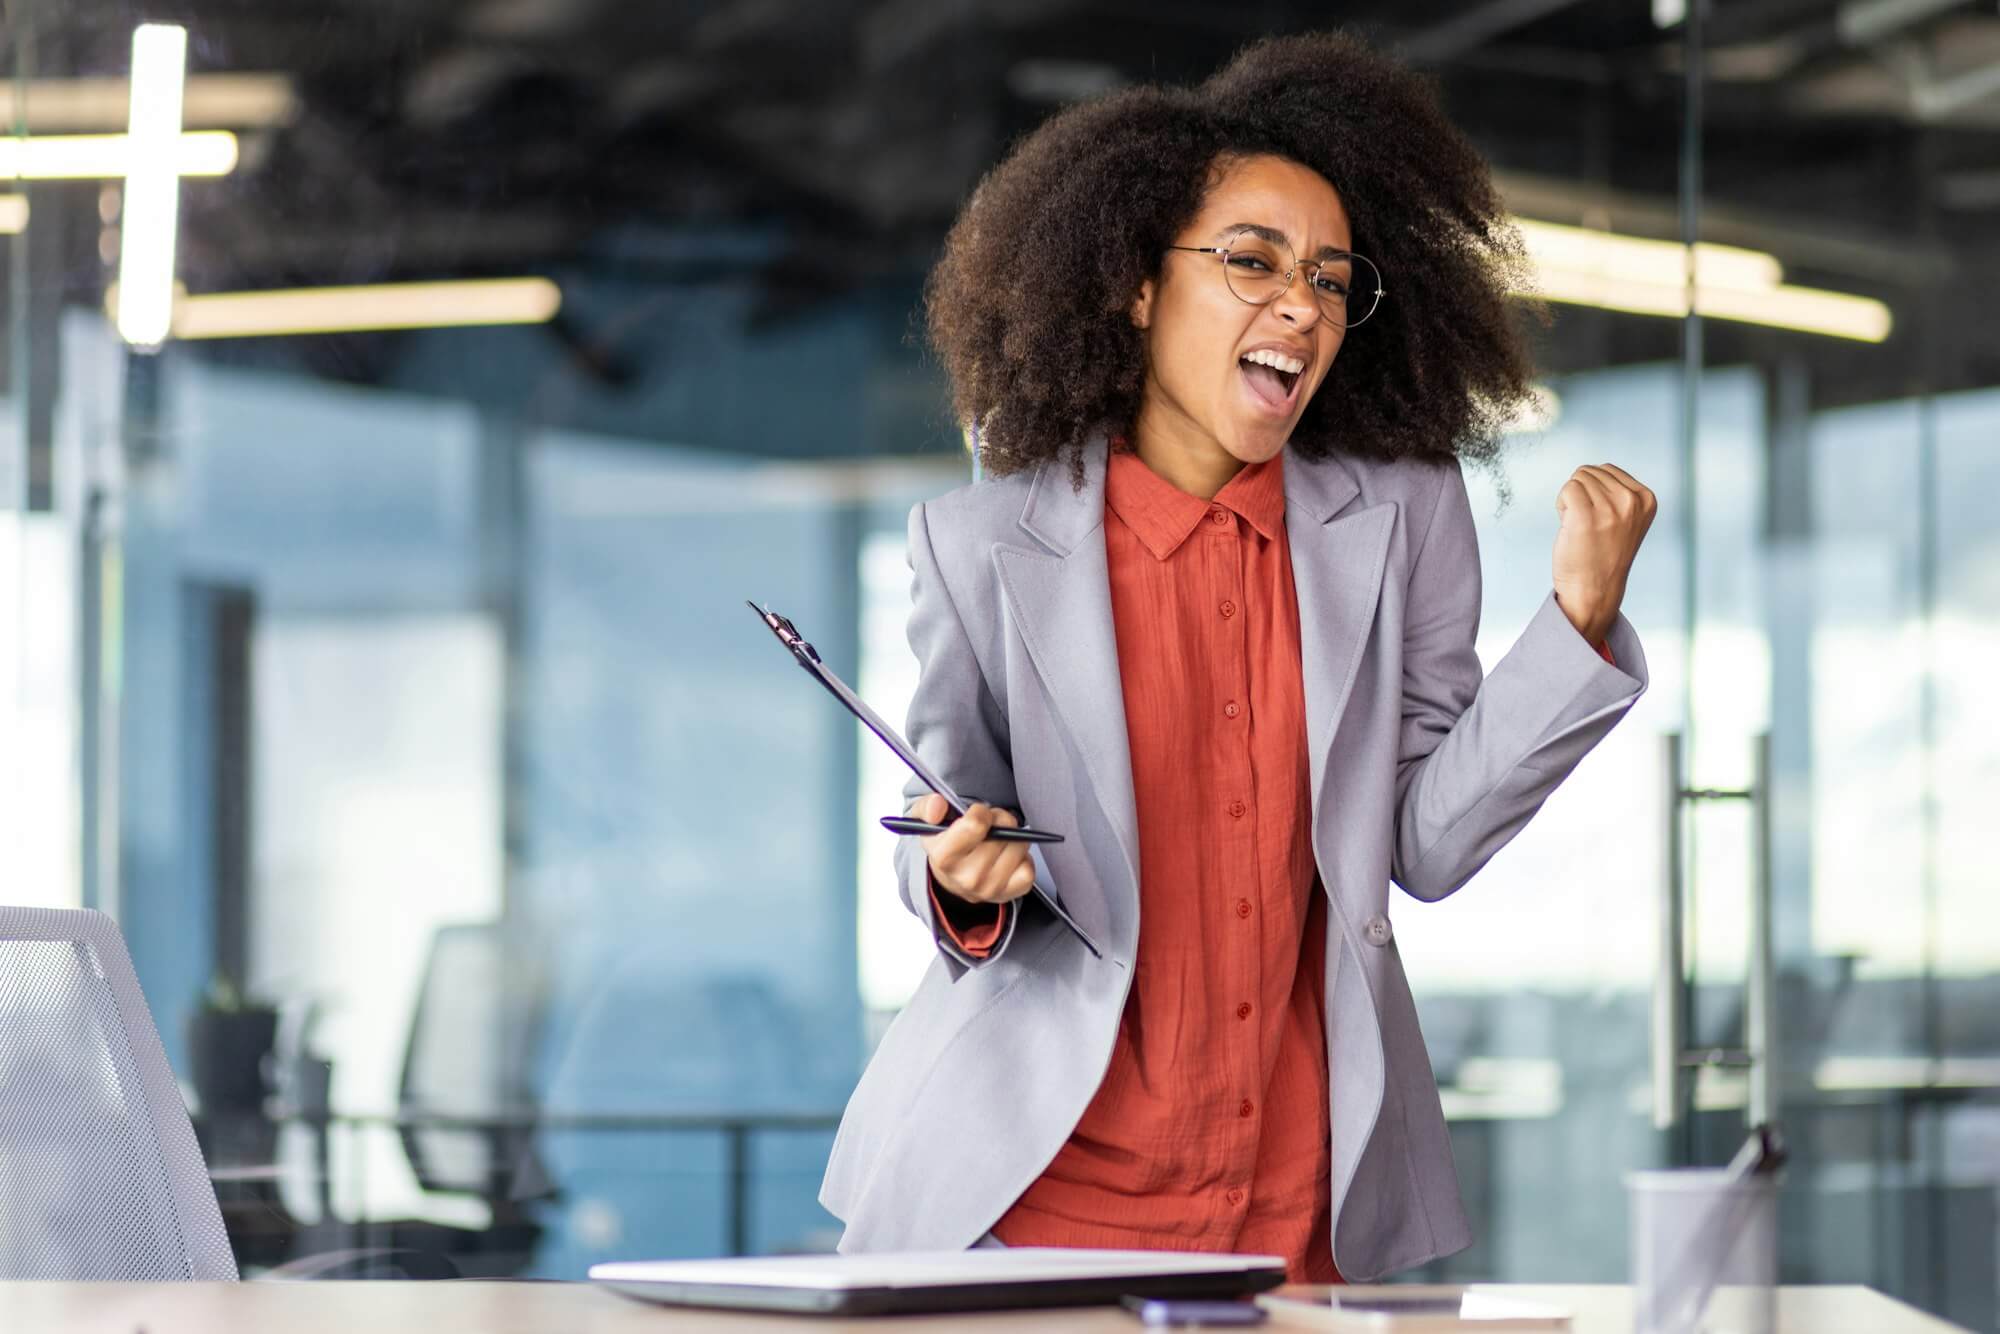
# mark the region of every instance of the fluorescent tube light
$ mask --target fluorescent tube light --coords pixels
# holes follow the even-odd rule
[[[1538,265],[1602,272],[1609,276],[1666,284],[1679,284],[1685,281],[1686,249],[1681,243],[1614,234],[1520,218],[1514,219],[1529,252]],[[1782,267],[1775,257],[1764,252],[1700,242],[1694,247],[1698,279],[1702,284],[1762,289],[1776,285],[1782,279]]]
[[[134,152],[127,133],[0,138],[0,180],[118,179],[129,176]],[[172,165],[181,177],[221,177],[235,170],[238,160],[237,136],[229,131],[181,132],[176,143],[166,145]]]
[[[116,323],[121,337],[135,346],[150,347],[160,345],[169,333],[174,303],[174,276],[179,182],[174,153],[180,138],[186,51],[186,30],[178,25],[144,24],[134,29],[127,170],[121,224],[121,259]]]
[[[412,283],[187,295],[175,301],[172,329],[175,338],[196,339],[277,336],[424,328],[543,323],[554,317],[561,304],[561,289],[547,278],[523,278]]]
[[[183,125],[207,128],[263,128],[288,124],[295,118],[299,103],[290,76],[270,73],[213,73],[188,76],[183,99]],[[124,128],[129,116],[130,81],[124,77],[88,77],[32,79],[25,85],[25,127],[29,134],[107,131]],[[15,106],[16,85],[10,80],[0,80],[0,106]]]
[[[1519,218],[1513,220],[1535,265],[1535,294],[1547,300],[1678,319],[1688,314],[1687,248],[1677,242],[1625,236]],[[1766,252],[1700,242],[1694,246],[1696,289],[1693,306],[1702,316],[1877,343],[1886,338],[1894,320],[1883,302],[1850,294],[1784,284],[1781,263]]]
[[[0,194],[0,234],[13,235],[23,232],[28,224],[30,213],[29,201],[26,196],[18,194]]]

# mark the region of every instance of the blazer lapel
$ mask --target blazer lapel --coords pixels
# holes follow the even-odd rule
[[[1337,458],[1312,463],[1287,453],[1284,469],[1288,540],[1299,608],[1302,671],[1310,761],[1312,811],[1320,812],[1331,748],[1367,643],[1381,589],[1396,507],[1389,502],[1351,510],[1360,488],[1348,468]]]
[[[1128,879],[1123,889],[1136,896],[1138,881],[1136,809],[1104,543],[1101,536],[1106,448],[1101,438],[1085,447],[1086,478],[1082,494],[1073,492],[1066,460],[1044,465],[1032,481],[1019,526],[1046,550],[999,546],[994,555],[1002,586],[1030,657],[1047,690],[1058,718],[1078,747],[1092,789],[1118,839]]]

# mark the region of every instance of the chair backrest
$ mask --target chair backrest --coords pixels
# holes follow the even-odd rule
[[[88,910],[0,907],[0,1278],[66,1280],[235,1280],[237,1271],[203,1157],[121,937],[112,919]]]
[[[404,1114],[471,1118],[488,1124],[463,1128],[405,1125],[404,1146],[418,1183],[426,1190],[470,1194],[497,1203],[511,1198],[533,1128],[509,1123],[533,1106],[526,1062],[540,1000],[539,972],[530,959],[511,958],[498,923],[440,925],[432,940],[411,1025],[399,1092]]]

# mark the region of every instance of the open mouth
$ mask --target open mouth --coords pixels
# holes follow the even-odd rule
[[[1281,410],[1289,408],[1302,373],[1287,372],[1268,365],[1244,359],[1239,362],[1239,368],[1253,396],[1267,407]]]

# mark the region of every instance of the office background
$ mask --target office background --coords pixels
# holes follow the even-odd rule
[[[1323,6],[989,0],[614,5],[595,0],[286,0],[285,4],[10,0],[0,150],[0,879],[7,902],[100,907],[118,919],[203,1136],[239,1257],[250,1270],[341,1248],[446,1256],[456,1272],[574,1276],[595,1259],[828,1248],[838,1228],[813,1200],[834,1117],[931,948],[900,910],[877,815],[893,809],[901,777],[750,623],[746,596],[783,610],[892,717],[911,687],[901,523],[909,505],[971,476],[962,438],[916,335],[919,282],[959,203],[1012,139],[1066,102],[1143,79],[1199,79],[1248,39],[1325,22]],[[1653,662],[1654,689],[1515,843],[1459,897],[1397,918],[1481,1240],[1428,1277],[1603,1282],[1624,1276],[1624,1170],[1726,1158],[1755,1098],[1772,1098],[1796,1148],[1785,1200],[1785,1279],[1866,1283],[1980,1329],[2000,1318],[2000,888],[1990,838],[2000,794],[2000,528],[2000,14],[1940,0],[1745,0],[1694,13],[1672,0],[1348,5],[1338,16],[1433,74],[1525,223],[1556,318],[1541,340],[1547,392],[1496,476],[1472,478],[1487,573],[1481,654],[1501,654],[1545,590],[1554,490],[1578,463],[1616,460],[1662,497],[1627,603]],[[1680,888],[1686,1046],[1659,1128],[1653,1011],[1668,877]],[[179,138],[162,137],[134,62],[136,24],[185,29]],[[129,307],[164,216],[177,216],[156,330]],[[1773,1058],[1763,1065],[1751,990],[1768,903]],[[226,296],[338,288],[273,310]]]

